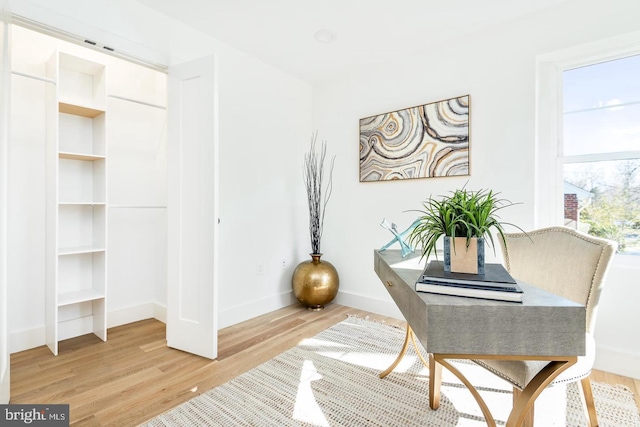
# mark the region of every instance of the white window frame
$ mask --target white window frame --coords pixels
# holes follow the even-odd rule
[[[558,160],[563,133],[562,126],[562,74],[565,70],[584,65],[615,59],[640,53],[640,31],[624,35],[566,49],[537,57],[536,82],[535,188],[534,203],[535,208],[534,225],[538,227],[562,224],[564,207],[563,188],[563,163]],[[640,269],[640,257],[633,256],[615,255],[608,276],[607,293],[600,299],[599,318],[595,331],[596,347],[596,357],[595,368],[625,376],[638,378],[639,372],[636,354],[638,347],[627,328],[620,328],[619,324],[637,324],[639,317],[637,310],[628,304],[637,294],[635,286]]]
[[[562,156],[563,125],[563,72],[571,69],[640,54],[640,31],[635,32],[569,48],[538,56],[536,62],[536,109],[535,210],[534,223],[536,227],[542,227],[562,224],[564,215],[563,184],[563,164],[590,161],[621,160],[640,157],[640,150],[598,154]]]

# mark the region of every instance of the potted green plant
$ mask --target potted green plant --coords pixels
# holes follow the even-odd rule
[[[484,274],[484,246],[485,240],[495,249],[494,239],[491,230],[496,231],[505,244],[503,225],[511,225],[523,231],[520,227],[501,221],[496,212],[515,203],[498,197],[498,193],[488,190],[471,191],[464,188],[452,192],[447,196],[442,196],[438,199],[430,197],[423,204],[424,209],[419,211],[422,215],[417,219],[418,224],[409,235],[409,243],[414,244],[419,243],[422,249],[422,257],[428,257],[433,253],[437,260],[436,244],[439,238],[444,236],[444,265],[445,271],[479,274]]]

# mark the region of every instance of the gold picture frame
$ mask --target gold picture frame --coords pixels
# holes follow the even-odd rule
[[[397,180],[469,175],[470,165],[469,151],[470,95],[457,97],[360,119],[360,169],[360,182]]]

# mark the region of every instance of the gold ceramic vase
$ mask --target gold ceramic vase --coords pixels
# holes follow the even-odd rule
[[[310,254],[312,259],[301,263],[297,266],[293,274],[292,281],[292,287],[295,297],[310,310],[315,311],[322,310],[326,304],[330,303],[334,299],[337,294],[339,286],[339,279],[338,274],[334,266],[330,262],[320,260],[322,254]]]

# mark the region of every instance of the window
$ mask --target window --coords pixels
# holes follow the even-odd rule
[[[580,229],[590,234],[618,241],[620,253],[640,255],[640,55],[637,55],[563,71],[563,91],[562,136],[558,152],[564,180],[564,219],[565,225]]]

